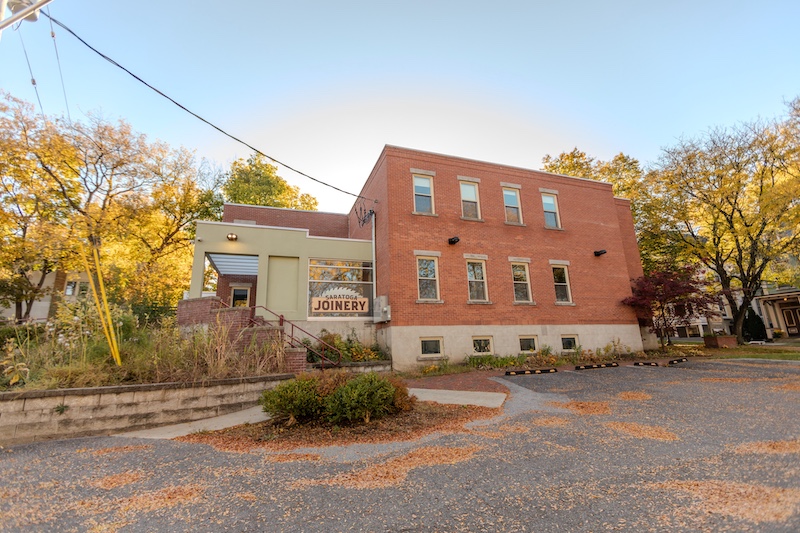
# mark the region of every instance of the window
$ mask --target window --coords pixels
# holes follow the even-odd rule
[[[370,304],[373,296],[373,288],[372,263],[368,261],[363,261],[331,259],[309,259],[309,317],[366,317],[371,316]]]
[[[521,224],[522,222],[520,204],[519,191],[515,189],[503,189],[503,197],[505,209],[505,222]]]
[[[66,283],[65,290],[65,295],[67,296],[71,296],[75,295],[76,290],[77,286],[77,282],[75,281],[70,281]]]
[[[421,338],[420,341],[421,356],[441,356],[443,352],[442,351],[442,338]]]
[[[231,287],[231,307],[249,307],[249,298],[250,288],[246,287]]]
[[[531,302],[531,295],[528,272],[528,265],[525,263],[511,263],[514,288],[514,302]]]
[[[492,337],[473,337],[473,352],[476,354],[490,354],[493,352],[492,347]]]
[[[82,296],[87,296],[89,291],[89,282],[79,282],[78,287],[78,295],[84,297]]]
[[[544,209],[545,226],[549,228],[560,228],[560,221],[559,217],[557,199],[556,195],[550,194],[542,194],[543,209]]]
[[[532,352],[536,351],[536,336],[521,336],[519,338],[520,352]]]
[[[437,259],[432,257],[417,257],[418,296],[420,300],[439,300],[437,272]]]
[[[462,217],[470,219],[480,219],[480,211],[478,197],[478,187],[476,183],[460,182],[461,199],[462,207]]]
[[[485,274],[485,263],[482,261],[468,261],[467,264],[469,292],[469,301],[487,301]]]
[[[552,269],[556,298],[556,302],[569,303],[572,301],[570,291],[568,274],[566,266],[553,266]]]
[[[434,212],[433,195],[433,184],[432,179],[433,178],[413,175],[414,189],[414,213],[433,214]]]
[[[562,350],[575,350],[578,345],[577,336],[562,336],[561,340],[562,342]]]

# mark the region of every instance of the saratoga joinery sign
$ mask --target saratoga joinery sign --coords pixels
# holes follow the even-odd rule
[[[363,314],[369,312],[369,299],[364,297],[360,294],[352,289],[341,287],[337,287],[328,290],[316,297],[311,297],[311,312],[318,316],[326,314]]]

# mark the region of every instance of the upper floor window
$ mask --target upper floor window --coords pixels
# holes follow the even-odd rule
[[[439,300],[437,269],[437,260],[433,257],[417,257],[418,296],[419,300]]]
[[[487,301],[487,297],[485,271],[485,263],[482,261],[467,261],[469,293],[469,301]]]
[[[552,266],[553,277],[556,297],[556,302],[568,303],[572,302],[567,266]]]
[[[559,228],[561,227],[558,207],[557,196],[553,194],[542,194],[542,200],[544,212],[545,226],[549,228]]]
[[[462,215],[464,218],[475,219],[480,219],[480,210],[478,196],[478,187],[476,183],[460,182],[460,188],[462,208]]]
[[[414,189],[414,213],[434,214],[433,189],[433,180],[429,177],[413,175]]]
[[[514,189],[503,188],[503,195],[505,211],[505,222],[522,224],[522,220],[519,194],[519,190]]]
[[[524,263],[511,263],[514,288],[514,302],[531,302],[531,295],[528,271],[528,265]]]

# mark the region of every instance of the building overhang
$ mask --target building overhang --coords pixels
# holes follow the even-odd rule
[[[258,272],[258,255],[242,255],[219,253],[207,253],[206,255],[212,267],[219,275],[240,275],[257,276]]]

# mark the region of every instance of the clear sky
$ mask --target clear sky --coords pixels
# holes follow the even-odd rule
[[[714,127],[783,114],[786,102],[800,95],[800,3],[796,0],[738,0],[490,1],[266,1],[211,2],[206,0],[171,0],[150,3],[116,0],[54,0],[49,12],[90,44],[197,113],[267,153],[319,179],[358,193],[385,143],[529,168],[540,168],[542,157],[577,148],[605,160],[622,151],[646,164],[658,158],[661,148]],[[97,110],[110,119],[122,118],[150,138],[186,147],[224,167],[250,151],[190,116],[90,51],[58,26],[55,33],[72,118]],[[0,41],[0,87],[19,98],[36,103],[19,33],[26,47],[45,113],[63,115],[66,109],[48,20],[42,16],[37,23],[24,22],[20,31],[5,30]],[[347,212],[354,200],[282,168],[279,175],[319,199],[322,211]]]

